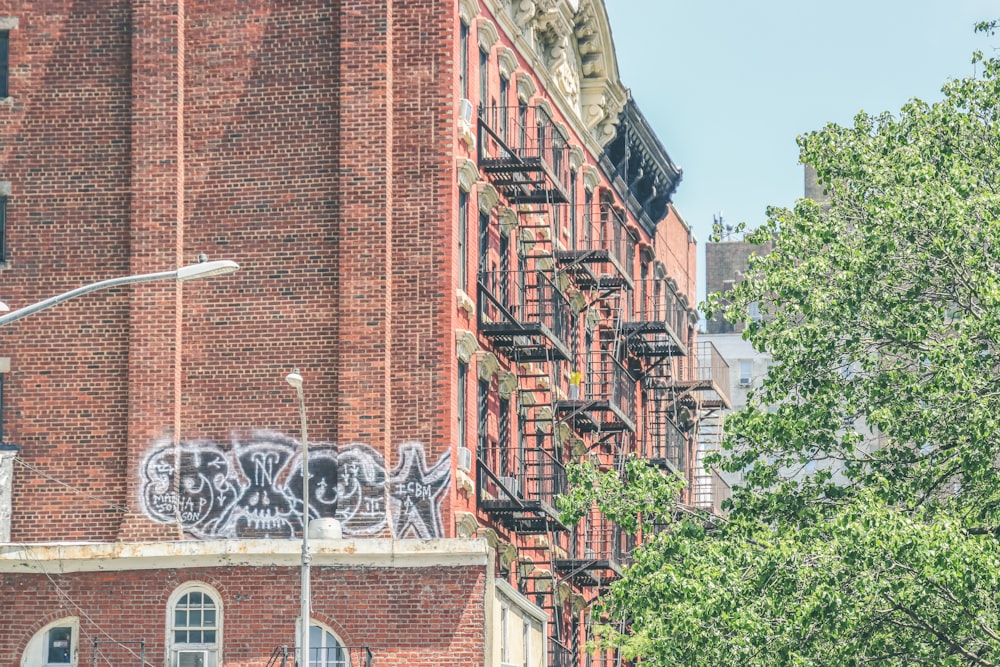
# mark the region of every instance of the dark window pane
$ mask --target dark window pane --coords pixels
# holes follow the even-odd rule
[[[0,31],[0,98],[4,98],[9,95],[8,86],[9,58],[9,31]]]
[[[52,629],[48,632],[47,651],[47,662],[51,664],[70,664],[70,658],[72,631],[71,627],[57,627]]]

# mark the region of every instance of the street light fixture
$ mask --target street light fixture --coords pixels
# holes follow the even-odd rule
[[[174,280],[180,282],[236,272],[240,267],[236,262],[229,260],[217,260],[198,263],[181,267],[176,270],[119,277],[89,284],[0,316],[0,328],[18,320],[82,295],[92,292],[113,287],[153,281]],[[10,308],[0,302],[0,312],[8,311]]]
[[[311,614],[310,607],[310,558],[308,542],[309,530],[309,481],[307,424],[303,385],[303,378],[295,368],[285,379],[290,385],[296,389],[299,405],[302,446],[302,500],[303,504],[302,517],[301,579],[300,598],[300,667],[309,667],[309,639]]]

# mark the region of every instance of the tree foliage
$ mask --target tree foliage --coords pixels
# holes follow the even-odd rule
[[[981,75],[946,83],[940,103],[909,102],[896,114],[858,114],[852,127],[832,125],[799,138],[801,161],[815,169],[830,204],[801,200],[791,209],[769,209],[767,222],[747,240],[774,243],[771,254],[754,258],[748,278],[725,297],[710,297],[708,311],[724,308],[732,321],[749,321],[751,304],[763,315],[748,326],[745,337],[776,362],[762,387],[752,394],[747,409],[728,417],[719,465],[746,475],[724,519],[664,509],[663,499],[640,506],[648,475],[623,480],[583,468],[572,473],[579,484],[565,503],[568,513],[594,500],[607,512],[630,515],[649,538],[635,553],[635,562],[595,608],[603,641],[650,665],[1000,665],[1000,200],[1000,62],[975,55]],[[667,529],[648,535],[666,510],[671,519]]]

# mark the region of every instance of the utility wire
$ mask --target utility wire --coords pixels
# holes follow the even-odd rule
[[[38,569],[48,580],[65,606],[74,610],[98,631],[99,635],[120,646],[134,657],[141,660],[142,656],[126,645],[116,640],[106,631],[98,625],[82,606],[75,602],[69,594],[58,584],[35,554],[30,546],[24,546],[29,559],[36,563]],[[115,664],[95,646],[95,651],[110,665]],[[144,659],[142,663],[143,667],[157,667],[152,663]],[[80,650],[80,644],[78,640],[78,651]],[[80,634],[85,634],[81,629]],[[88,637],[92,636],[88,633]]]
[[[113,503],[73,486],[30,464],[25,461],[19,456],[15,456],[13,460],[23,467],[48,480],[60,485],[77,494],[81,495],[105,505],[118,511],[125,512],[129,511],[127,507]]]

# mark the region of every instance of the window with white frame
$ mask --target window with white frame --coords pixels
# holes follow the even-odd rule
[[[65,617],[49,624],[35,634],[29,642],[21,661],[21,667],[44,667],[67,666],[74,667],[78,665],[78,651],[79,619],[75,617]]]
[[[752,380],[752,360],[739,360],[739,387],[750,387]]]
[[[217,667],[220,663],[219,656],[221,644],[221,606],[217,592],[203,584],[190,584],[177,589],[171,597],[168,612],[170,667]]]
[[[329,629],[317,624],[314,620],[310,625],[309,652],[309,660],[308,667],[350,667],[349,653],[337,636]]]

